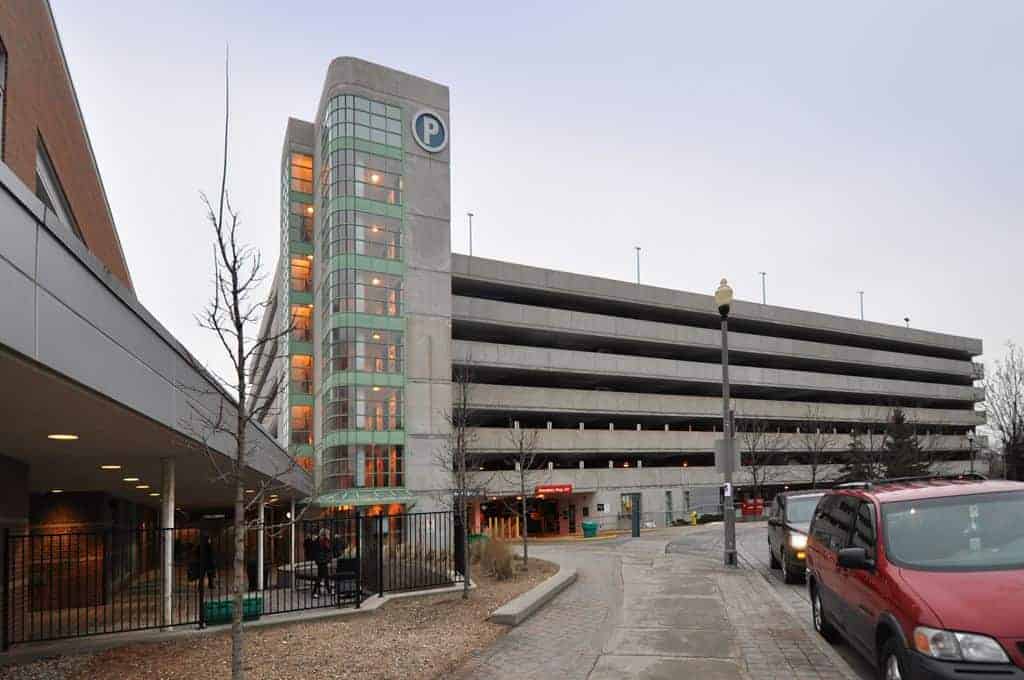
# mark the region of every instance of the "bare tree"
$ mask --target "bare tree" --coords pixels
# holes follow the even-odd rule
[[[785,439],[779,430],[766,420],[738,418],[735,425],[740,443],[742,466],[750,476],[756,498],[763,498],[763,491],[766,483],[778,477],[778,455],[784,449]]]
[[[280,386],[288,377],[283,371],[268,388],[261,390],[250,379],[250,365],[257,363],[254,358],[271,354],[279,339],[291,333],[290,327],[258,337],[259,321],[269,303],[258,295],[264,277],[260,251],[241,241],[239,214],[229,202],[227,186],[229,119],[228,59],[225,63],[225,107],[224,144],[219,193],[216,203],[201,193],[207,220],[213,231],[214,291],[211,300],[196,318],[199,325],[215,334],[231,363],[232,374],[226,377],[212,374],[219,384],[219,389],[181,385],[190,406],[184,425],[202,444],[213,467],[216,480],[226,484],[233,490],[233,580],[231,586],[233,609],[231,636],[231,673],[234,680],[244,679],[243,598],[245,590],[245,542],[247,531],[246,512],[276,490],[284,488],[280,480],[300,468],[292,458],[285,462],[257,487],[247,504],[245,497],[249,461],[260,449],[259,441],[249,436],[261,419],[268,415]],[[234,458],[224,459],[215,449],[226,444],[234,451]],[[262,523],[263,517],[258,517],[252,526]]]
[[[986,409],[989,425],[998,433],[1002,447],[1002,462],[1007,479],[1024,480],[1024,349],[1012,342],[1007,343],[1006,354],[1002,360],[997,360],[994,365],[995,369],[985,382],[986,392]]]
[[[463,599],[469,598],[470,568],[468,537],[468,511],[470,498],[481,497],[486,491],[486,487],[473,472],[479,467],[480,455],[476,447],[476,436],[472,426],[474,419],[471,398],[472,384],[472,371],[470,365],[457,365],[453,371],[451,408],[444,411],[444,416],[449,426],[448,435],[443,446],[435,455],[435,462],[449,480],[448,497],[442,497],[440,501],[451,504],[460,533],[457,539],[461,542],[464,571]]]
[[[513,471],[509,472],[518,488],[519,506],[516,510],[520,513],[521,534],[524,571],[528,570],[528,534],[527,521],[528,517],[527,508],[528,488],[534,484],[536,475],[539,471],[536,466],[538,451],[539,434],[536,429],[521,429],[516,421],[508,430],[507,437],[513,449],[508,461],[513,465]]]
[[[820,406],[807,404],[805,415],[798,428],[798,440],[800,445],[807,454],[807,462],[810,469],[810,481],[812,488],[815,488],[818,481],[820,468],[826,461],[828,452],[836,446],[836,440],[830,424],[822,417]]]

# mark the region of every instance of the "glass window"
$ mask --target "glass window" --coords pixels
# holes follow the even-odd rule
[[[811,528],[811,533],[826,548],[833,551],[846,547],[852,527],[858,501],[849,495],[826,495],[818,505]]]
[[[402,360],[402,332],[368,328],[354,327],[356,328],[334,328],[327,333],[323,343],[325,374],[343,371],[355,371],[381,373],[401,373],[403,369]]]
[[[314,226],[314,206],[308,203],[293,201],[289,205],[289,225],[292,239],[303,242],[311,243],[313,239]]]
[[[329,388],[324,398],[324,432],[344,430],[379,431],[402,430],[403,389],[399,388],[378,386],[341,386]]]
[[[330,258],[346,253],[351,253],[386,259],[397,260],[402,258],[401,249],[402,223],[399,219],[383,217],[364,212],[340,210],[332,213],[324,226],[321,236],[324,248],[323,268],[328,267]]]
[[[325,449],[323,460],[324,483],[327,490],[361,487],[372,487],[385,488],[402,486],[404,482],[404,471],[403,450],[401,446],[365,445],[367,446],[338,446]]]
[[[312,342],[312,305],[307,306],[295,305],[291,305],[291,317],[292,327],[291,336],[293,340],[301,342]]]
[[[44,204],[49,211],[57,216],[80,240],[84,240],[51,159],[41,137],[39,137],[37,143],[36,170],[35,178],[36,184],[35,194]]]
[[[875,543],[876,539],[874,515],[874,504],[864,501],[859,504],[850,543],[850,547],[857,547],[864,548],[867,552],[868,558],[874,560],[875,558]]]
[[[291,390],[296,393],[313,395],[313,358],[308,355],[295,355],[291,357]]]
[[[324,316],[340,312],[352,312],[386,316],[398,316],[401,312],[401,295],[402,279],[397,276],[362,270],[341,269],[329,272],[323,287]]]
[[[292,190],[311,194],[313,191],[313,157],[308,155],[297,153],[291,153],[290,158],[290,174],[291,182],[290,187]]]
[[[291,437],[291,444],[313,445],[313,424],[312,407],[307,405],[291,407],[290,421]]]
[[[1024,492],[1013,491],[885,503],[881,506],[886,555],[895,564],[915,569],[949,571],[1013,570],[1024,568],[1024,535],[1020,518],[1024,516]]]
[[[786,520],[791,523],[809,523],[813,516],[819,500],[821,496],[796,496],[786,498]]]
[[[290,262],[290,284],[291,290],[301,292],[310,292],[312,289],[312,262],[311,257],[292,258]]]

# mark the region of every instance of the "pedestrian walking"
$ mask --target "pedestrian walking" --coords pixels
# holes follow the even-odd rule
[[[317,573],[312,596],[314,598],[318,598],[321,590],[321,583],[325,583],[329,595],[332,591],[329,580],[329,563],[332,552],[330,537],[326,529],[321,529],[318,538],[314,541],[313,550],[313,557],[317,569]]]

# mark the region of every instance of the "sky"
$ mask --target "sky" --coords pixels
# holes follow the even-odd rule
[[[199,192],[216,193],[221,157],[224,51],[231,46],[230,192],[243,217],[243,234],[272,264],[279,250],[279,162],[286,117],[313,118],[329,60],[342,54],[364,58],[446,84],[451,89],[452,245],[458,253],[469,250],[465,211],[475,212],[473,252],[480,256],[624,280],[636,279],[635,246],[640,246],[642,283],[710,294],[725,275],[741,299],[759,300],[765,271],[768,303],[856,317],[862,289],[866,319],[983,338],[986,364],[999,357],[1007,340],[1024,341],[1024,317],[1021,313],[1024,197],[1024,3],[1012,0],[984,2],[587,2],[279,3],[50,0],[139,299],[201,360],[220,372],[228,365],[218,342],[193,319],[211,293],[212,249]]]

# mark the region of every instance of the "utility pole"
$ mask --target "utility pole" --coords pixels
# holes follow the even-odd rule
[[[473,236],[472,221],[475,214],[471,211],[467,211],[469,230],[469,256],[471,257],[473,254]]]
[[[864,290],[859,290],[861,291],[857,291],[859,296],[860,306],[860,318],[863,322],[864,318]]]
[[[639,286],[640,283],[640,256],[641,246],[634,246],[636,253],[636,281]]]
[[[766,304],[766,272],[762,271],[758,273],[761,275],[762,283],[762,305]]]

